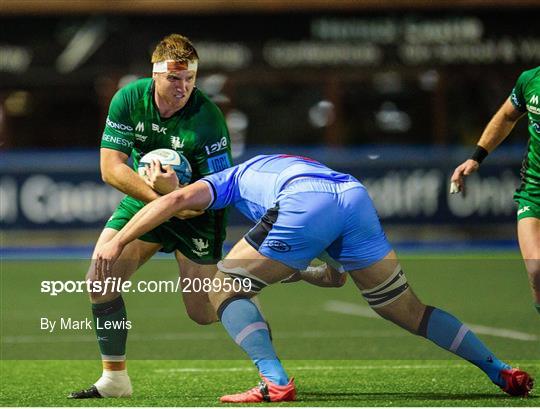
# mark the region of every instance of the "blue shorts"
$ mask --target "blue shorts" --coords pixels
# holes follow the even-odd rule
[[[335,260],[342,264],[345,271],[360,269],[367,267],[382,259],[391,251],[391,247],[380,224],[378,216],[366,189],[357,181],[339,182],[319,178],[303,177],[290,181],[279,194],[276,203],[246,235],[245,239],[261,254],[295,269],[305,269],[311,261],[325,251]]]

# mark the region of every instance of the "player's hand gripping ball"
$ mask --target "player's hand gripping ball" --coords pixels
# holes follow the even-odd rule
[[[139,162],[138,167],[138,172],[141,177],[146,178],[146,167],[152,163],[152,160],[158,160],[162,166],[170,165],[175,172],[181,185],[185,185],[190,183],[192,175],[192,169],[189,162],[185,156],[171,149],[156,149],[144,155]]]

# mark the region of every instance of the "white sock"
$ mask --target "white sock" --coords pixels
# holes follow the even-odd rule
[[[102,375],[94,385],[95,385],[99,393],[104,397],[129,397],[132,393],[132,386],[126,369],[117,371],[105,370],[104,368]]]

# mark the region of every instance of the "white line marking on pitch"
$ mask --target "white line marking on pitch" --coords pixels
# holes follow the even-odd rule
[[[325,338],[329,339],[393,337],[405,336],[406,332],[400,332],[393,330],[364,330],[331,331],[282,331],[275,334],[275,339],[318,339]],[[38,343],[42,344],[81,342],[95,343],[95,335],[90,333],[86,335],[59,335],[53,336],[49,334],[31,335],[9,335],[1,337],[1,342],[5,344],[27,344]],[[179,332],[171,333],[145,334],[130,334],[129,338],[131,342],[168,341],[214,340],[223,338],[223,334],[215,332],[183,332],[179,329]],[[369,318],[380,318],[371,308],[352,303],[335,300],[326,302],[323,307],[326,311]],[[524,341],[538,341],[540,337],[536,335],[508,329],[490,327],[479,325],[467,324],[475,333]]]
[[[391,330],[386,331],[376,330],[360,330],[334,331],[281,331],[275,335],[275,339],[283,340],[286,339],[321,339],[370,338],[374,338],[404,336],[406,334],[401,335]],[[53,335],[49,334],[33,335],[6,335],[1,338],[1,342],[5,344],[29,344],[38,343],[43,344],[66,343],[96,343],[95,335],[90,333],[86,335]],[[222,333],[181,332],[180,329],[178,333],[136,334],[129,334],[129,342],[171,341],[190,341],[213,340],[226,339],[226,336]]]
[[[513,339],[524,341],[536,341],[540,339],[539,337],[533,334],[526,333],[509,329],[491,327],[474,324],[467,324],[471,330],[479,334],[489,335],[499,337]]]
[[[361,316],[367,318],[375,318],[377,319],[382,318],[374,312],[371,308],[352,303],[335,300],[332,300],[325,303],[324,308],[326,311],[349,315]],[[488,335],[497,337],[506,338],[524,341],[538,341],[540,338],[536,335],[514,330],[501,328],[497,328],[473,324],[467,324],[469,328],[478,334]]]

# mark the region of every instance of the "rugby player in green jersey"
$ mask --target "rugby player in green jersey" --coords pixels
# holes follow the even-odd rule
[[[152,166],[150,178],[144,181],[135,171],[142,155],[158,148],[174,149],[187,157],[193,169],[192,181],[232,166],[229,134],[224,118],[218,107],[202,92],[195,87],[198,58],[195,48],[187,38],[175,33],[164,38],[152,53],[153,77],[138,80],[119,90],[111,101],[101,144],[100,164],[103,181],[127,194],[108,221],[95,246],[94,255],[102,245],[111,240],[117,233],[144,205],[177,188],[179,179],[170,168],[163,172],[160,167]],[[174,252],[182,279],[213,277],[216,270],[215,262],[220,259],[225,233],[225,214],[221,211],[182,213],[139,238],[125,248],[113,276],[127,281],[135,271],[158,251]],[[105,321],[121,323],[126,321],[126,311],[121,293],[109,291],[104,294],[94,292],[90,294],[97,338],[103,361],[103,374],[91,388],[72,393],[69,398],[123,397],[132,395],[131,383],[126,370],[125,356],[127,333],[127,326],[106,330]],[[208,301],[208,295],[202,291],[182,294],[189,317],[200,324],[208,324],[218,320]],[[87,280],[97,280],[93,262],[87,274]],[[130,155],[133,160],[133,169],[127,164]]]
[[[509,97],[487,125],[477,144],[477,148],[472,157],[457,167],[451,178],[451,193],[458,193],[464,189],[464,177],[478,170],[482,160],[500,144],[510,133],[517,121],[527,113],[528,120],[529,140],[521,171],[522,179],[520,185],[514,194],[514,198],[518,205],[517,215],[518,223],[518,236],[521,253],[525,263],[528,274],[536,309],[540,314],[540,101],[540,66],[521,73]]]

